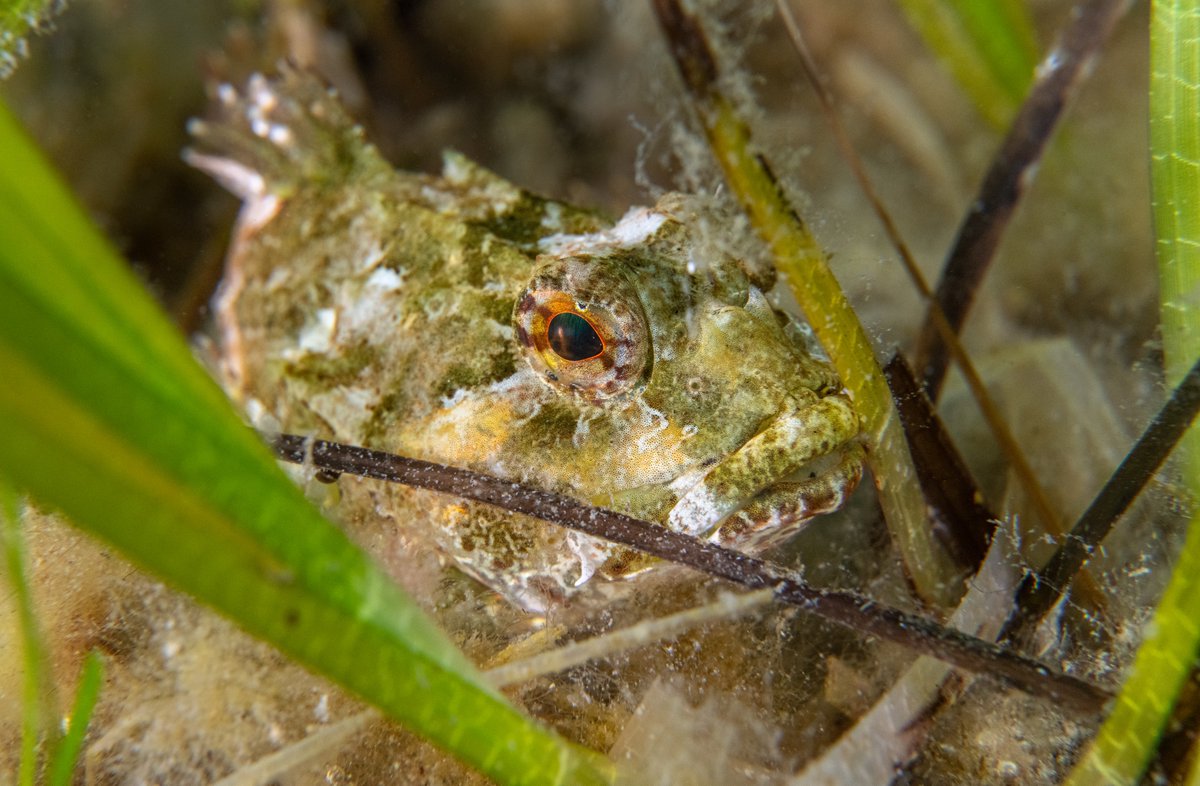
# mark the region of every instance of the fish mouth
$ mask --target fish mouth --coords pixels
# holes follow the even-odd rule
[[[717,463],[686,473],[669,486],[676,494],[676,502],[669,515],[671,528],[696,537],[705,538],[730,518],[741,513],[761,511],[764,500],[776,496],[777,491],[807,483],[834,471],[843,460],[843,450],[818,457],[793,470],[774,476],[765,476],[757,490],[735,500],[723,500],[722,489],[704,485],[706,474]]]
[[[846,397],[837,393],[777,417],[735,451],[705,470],[701,478],[685,476],[671,485],[682,494],[667,515],[668,528],[705,539],[736,545],[741,534],[790,526],[839,507],[860,480],[864,451],[858,442],[859,420]]]
[[[768,486],[704,535],[710,542],[743,551],[754,553],[782,544],[800,531],[811,519],[840,510],[857,487],[863,474],[865,452],[861,444],[849,444],[839,453],[827,455],[812,465],[814,469],[820,464],[820,471],[804,470]]]
[[[865,459],[863,445],[854,442],[767,482],[756,493],[722,507],[720,495],[705,487],[702,481],[694,485],[682,496],[668,515],[667,527],[716,544],[741,551],[755,553],[781,544],[797,533],[812,519],[840,509],[861,480]]]

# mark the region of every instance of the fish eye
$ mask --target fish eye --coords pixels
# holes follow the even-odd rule
[[[581,361],[596,357],[604,351],[604,343],[594,327],[581,315],[571,312],[562,312],[555,316],[550,322],[547,328],[547,335],[550,348],[558,355],[567,361]]]
[[[515,336],[530,367],[554,389],[598,402],[627,392],[646,377],[651,356],[649,331],[639,297],[620,271],[596,258],[544,258],[516,304],[513,315]]]

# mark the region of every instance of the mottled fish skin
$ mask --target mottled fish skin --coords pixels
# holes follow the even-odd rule
[[[686,199],[674,194],[611,225],[591,212],[536,197],[457,155],[448,154],[441,177],[397,172],[371,147],[331,94],[312,77],[287,69],[273,81],[255,75],[243,91],[219,87],[217,120],[195,122],[189,160],[241,197],[243,205],[216,306],[224,385],[258,425],[309,434],[479,470],[627,512],[737,548],[758,549],[783,541],[810,517],[839,507],[862,474],[858,418],[829,364],[812,357],[785,317],[761,293],[772,282],[751,278],[736,259],[697,250]],[[342,481],[342,507],[422,527],[442,556],[528,610],[543,610],[597,575],[622,579],[653,564],[626,549],[501,510],[404,489],[382,489]]]

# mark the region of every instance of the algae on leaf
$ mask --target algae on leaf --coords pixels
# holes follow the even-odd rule
[[[48,24],[50,19],[61,10],[66,0],[9,0],[0,10],[0,79],[4,78],[16,68],[20,60],[27,55],[28,49],[26,37]]]

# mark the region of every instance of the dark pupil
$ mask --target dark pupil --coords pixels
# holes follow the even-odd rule
[[[590,323],[579,315],[567,311],[554,316],[547,329],[550,348],[558,355],[567,361],[577,361],[592,358],[602,353],[604,348],[602,340]]]

